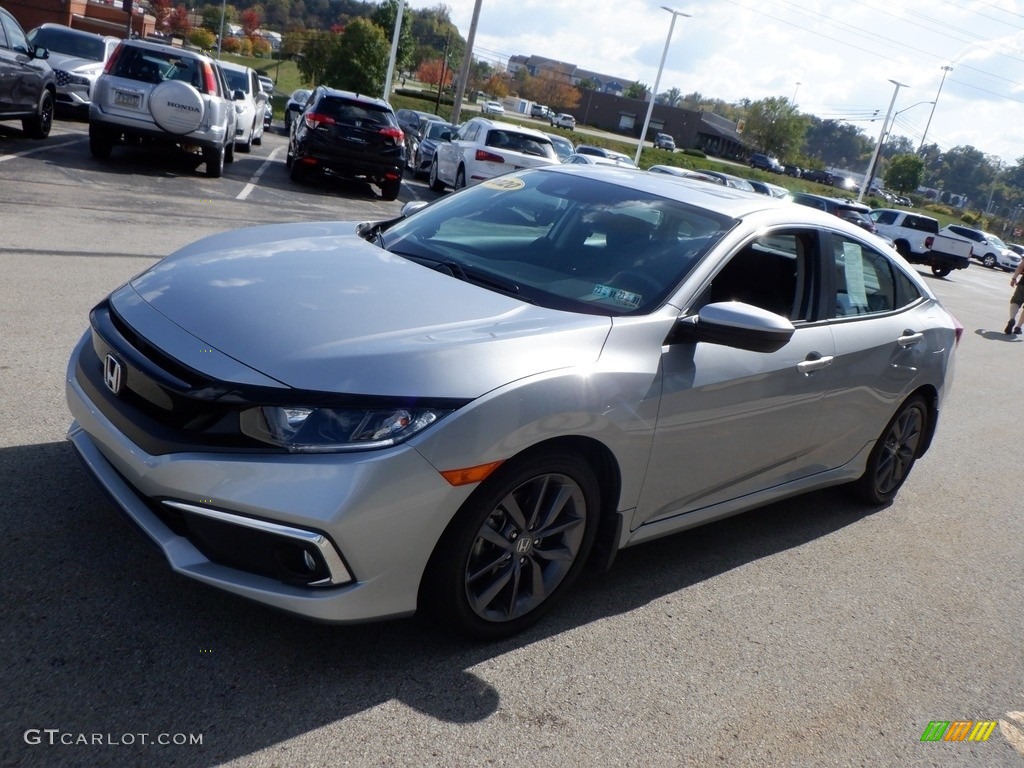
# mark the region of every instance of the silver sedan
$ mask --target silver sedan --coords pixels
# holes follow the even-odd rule
[[[69,437],[91,474],[180,573],[241,596],[321,621],[354,622],[428,611],[448,626],[471,636],[496,639],[522,630],[556,604],[588,563],[608,568],[618,550],[810,490],[844,483],[870,506],[890,502],[932,441],[963,328],[901,257],[868,232],[820,211],[699,181],[600,167],[553,166],[500,176],[385,222],[277,225],[223,233],[186,247],[119,288],[97,306],[68,366]]]

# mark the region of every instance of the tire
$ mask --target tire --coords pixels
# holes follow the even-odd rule
[[[52,126],[54,114],[54,98],[50,90],[44,88],[40,98],[36,114],[30,118],[23,118],[22,123],[23,131],[32,139],[46,139],[50,133]]]
[[[203,158],[206,165],[206,177],[211,178],[220,178],[223,174],[226,152],[224,146],[213,148],[203,148]]]
[[[445,186],[438,176],[438,163],[436,157],[435,157],[430,166],[428,182],[432,191],[439,193],[444,192]]]
[[[96,126],[90,125],[89,134],[89,145],[90,153],[95,159],[104,160],[110,157],[113,145],[113,141],[109,133],[105,130]]]
[[[909,258],[911,252],[909,245],[907,241],[901,240],[895,241],[895,250],[905,259]]]
[[[386,180],[380,184],[381,194],[383,200],[388,201],[393,201],[397,199],[401,188],[401,179],[397,179],[393,180]]]
[[[289,176],[292,181],[297,182],[303,182],[307,174],[306,170],[301,167],[300,164],[293,159],[289,169]]]
[[[456,191],[465,188],[466,184],[465,177],[465,169],[462,167],[460,167],[457,172],[454,187],[453,189]]]
[[[235,146],[238,151],[245,153],[250,153],[252,148],[253,141],[252,136],[252,132],[251,130],[247,137],[245,142],[240,142],[236,141]]]
[[[493,640],[516,634],[540,619],[572,584],[583,567],[596,536],[600,500],[598,483],[593,468],[580,457],[555,451],[543,451],[506,462],[470,496],[448,526],[433,553],[421,586],[420,603],[446,627],[473,638]]]
[[[945,277],[951,272],[951,268],[947,267],[932,266],[931,269],[934,276],[941,277]]]
[[[252,144],[259,146],[262,146],[263,136],[262,130],[257,138],[255,135],[256,129],[256,124],[254,123],[253,127],[249,135],[254,138],[252,138]]]
[[[989,268],[995,268],[996,264],[996,257],[992,254],[986,254],[982,260],[983,265]]]
[[[915,394],[903,404],[886,426],[870,454],[864,474],[855,484],[854,491],[862,500],[872,505],[882,505],[891,502],[910,473],[917,458],[917,452],[925,435],[929,418],[927,406],[923,398]]]
[[[233,141],[229,141],[225,147],[225,163],[233,163],[235,158],[235,147]]]

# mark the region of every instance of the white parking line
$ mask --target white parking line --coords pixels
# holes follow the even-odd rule
[[[13,154],[4,155],[0,155],[0,162],[2,162],[50,150],[65,147],[85,140],[80,138],[58,144],[46,144],[30,150]]]
[[[243,189],[236,197],[237,200],[245,200],[254,189],[259,179],[264,172],[274,160],[276,156],[285,147],[279,147],[274,149],[258,170],[257,170]]]

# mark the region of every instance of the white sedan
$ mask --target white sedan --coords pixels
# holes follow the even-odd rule
[[[441,192],[448,186],[456,190],[477,184],[512,171],[544,165],[558,164],[559,160],[550,138],[540,131],[482,117],[468,120],[454,136],[440,142],[436,148],[429,172],[429,184],[434,191]]]
[[[504,115],[505,111],[504,107],[497,101],[488,101],[483,104],[481,110],[483,114]]]

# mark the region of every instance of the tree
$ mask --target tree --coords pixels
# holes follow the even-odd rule
[[[683,100],[683,95],[679,89],[674,87],[659,95],[657,99],[659,103],[665,104],[671,107],[678,107]]]
[[[171,0],[151,0],[150,5],[150,12],[154,16],[156,29],[162,31],[166,30],[168,26],[167,20],[172,10],[172,5]]]
[[[904,153],[896,156],[891,159],[884,176],[886,186],[902,194],[908,191],[916,190],[920,184],[925,162],[918,156],[912,153]]]
[[[241,22],[243,34],[251,40],[255,35],[256,31],[260,28],[261,22],[261,18],[258,12],[253,9],[249,9],[242,12],[241,17]]]
[[[191,44],[203,50],[211,50],[215,45],[216,39],[214,34],[210,30],[200,27],[190,31],[188,35],[188,39]]]
[[[766,152],[783,157],[798,150],[802,144],[807,122],[788,99],[781,97],[769,97],[749,104],[745,117],[746,124],[744,133],[759,147]]]
[[[329,61],[329,66],[323,78],[323,84],[364,94],[379,94],[383,91],[390,51],[390,47],[381,28],[368,19],[358,18],[347,25],[341,36],[336,36]]]
[[[168,15],[167,22],[170,29],[174,34],[176,34],[186,38],[191,28],[189,13],[185,5],[179,5]]]
[[[484,84],[484,90],[491,95],[497,98],[503,98],[509,94],[509,86],[508,81],[503,74],[495,72],[488,78]]]
[[[647,86],[639,81],[635,81],[626,88],[623,95],[627,98],[645,100],[649,90]]]
[[[396,71],[406,71],[410,64],[415,46],[415,41],[412,35],[412,14],[407,8],[403,13],[402,24],[399,34],[398,49],[396,53]],[[395,23],[397,18],[398,0],[385,0],[369,18],[382,30],[389,47],[388,57],[390,58],[390,42],[394,33]]]
[[[301,53],[298,58],[297,66],[305,84],[312,86],[324,84],[327,72],[331,64],[334,49],[337,43],[339,35],[327,32],[311,31],[305,37]]]
[[[422,62],[416,70],[416,79],[422,82],[432,85],[437,86],[441,84],[442,74],[442,66],[443,62],[440,58]],[[443,68],[444,72],[444,83],[441,85],[446,85],[452,82],[452,71],[446,64]]]

